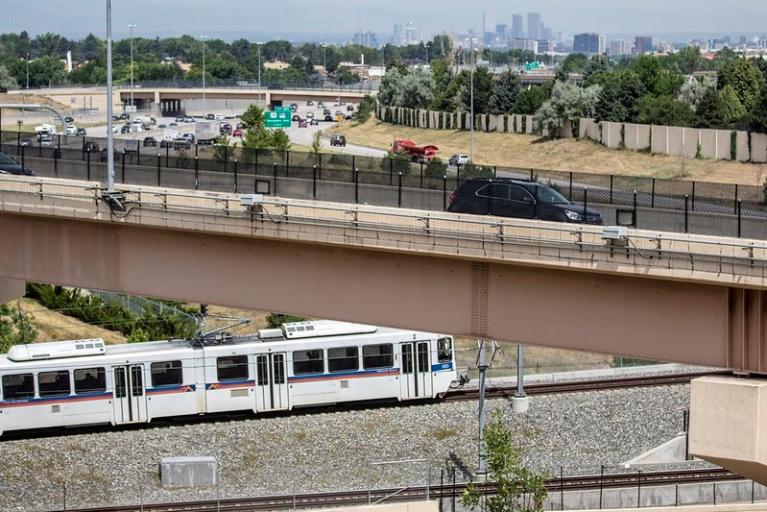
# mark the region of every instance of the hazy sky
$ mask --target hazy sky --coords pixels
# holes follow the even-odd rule
[[[762,0],[584,0],[244,0],[239,2],[204,0],[113,0],[115,34],[120,36],[128,23],[137,23],[137,34],[153,36],[171,33],[213,34],[230,33],[251,36],[258,34],[350,34],[360,28],[384,34],[391,33],[393,24],[413,21],[429,33],[445,30],[465,30],[470,27],[481,28],[483,11],[487,13],[489,25],[510,21],[512,12],[540,11],[547,25],[567,32],[592,31],[611,34],[708,32],[713,33],[767,32],[767,2]],[[0,32],[16,32],[26,30],[34,34],[48,31],[71,35],[87,33],[104,34],[105,0],[0,0]]]

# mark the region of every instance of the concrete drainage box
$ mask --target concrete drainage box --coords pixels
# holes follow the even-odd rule
[[[215,486],[217,482],[217,463],[215,457],[172,457],[161,459],[160,466],[162,487],[192,487]]]

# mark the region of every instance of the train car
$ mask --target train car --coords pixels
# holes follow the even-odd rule
[[[255,336],[222,338],[211,344],[195,344],[182,340],[107,346],[101,339],[64,341],[13,346],[6,355],[0,356],[0,433],[15,430],[109,424],[116,425],[149,422],[156,418],[250,410],[255,413],[359,401],[432,399],[445,394],[458,378],[452,337],[444,335],[330,321],[287,323],[279,329],[263,329]]]

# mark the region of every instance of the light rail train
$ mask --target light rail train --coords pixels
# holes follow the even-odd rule
[[[446,393],[458,378],[451,336],[323,320],[285,324],[279,329],[262,329],[257,336],[219,338],[216,343],[196,344],[181,340],[107,346],[101,339],[76,340],[12,346],[7,355],[0,355],[0,433],[16,430],[108,424],[117,425],[149,422],[156,418],[251,410],[255,413],[359,401],[432,399]]]

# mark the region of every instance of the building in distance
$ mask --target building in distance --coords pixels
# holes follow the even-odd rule
[[[630,55],[632,51],[632,46],[630,42],[625,40],[610,40],[608,47],[608,55],[612,57],[618,57],[628,55]]]
[[[574,35],[573,52],[576,53],[581,53],[590,56],[606,53],[606,38],[603,34],[591,33],[583,33]]]
[[[638,55],[641,55],[654,52],[653,38],[650,36],[636,36],[634,46],[635,53]]]

